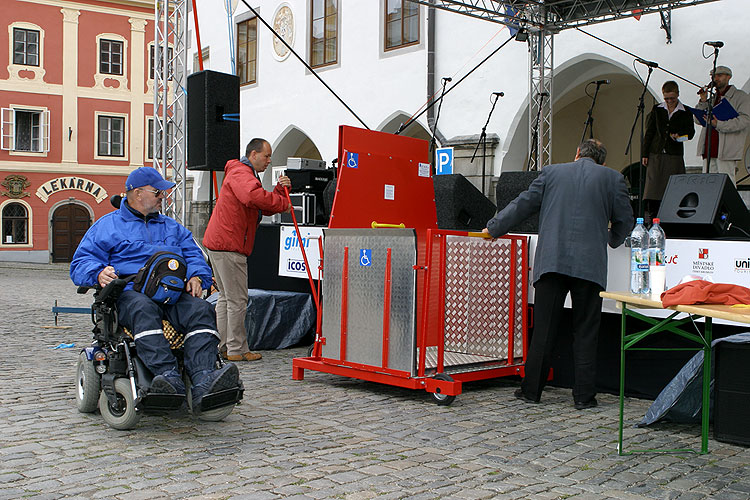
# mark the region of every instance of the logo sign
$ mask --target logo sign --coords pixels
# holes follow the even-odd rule
[[[359,157],[358,153],[347,152],[346,155],[346,166],[350,168],[358,168],[358,157]]]
[[[280,230],[278,275],[281,276],[308,279],[307,270],[300,246],[301,239],[313,279],[319,279],[319,267],[320,259],[318,239],[323,239],[323,227],[300,227],[300,238],[297,237],[297,232],[293,226],[281,226]]]
[[[698,251],[698,259],[708,259],[709,257],[709,252],[708,248],[699,248]]]
[[[370,249],[361,249],[360,252],[360,266],[369,267],[372,265],[372,250]]]
[[[448,147],[446,148],[438,148],[436,151],[436,175],[445,175],[453,173],[453,159],[454,147]]]

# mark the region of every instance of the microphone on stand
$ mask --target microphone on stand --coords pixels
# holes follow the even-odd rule
[[[503,97],[504,96],[504,92],[494,92],[491,94],[499,97]]]
[[[538,94],[540,97],[547,97],[549,96],[549,92],[542,92]]]
[[[606,84],[610,84],[610,80],[608,79],[602,79],[604,80],[600,80],[592,82],[590,83],[593,84],[599,85]]]
[[[703,43],[706,45],[711,46],[716,48],[720,48],[724,46],[724,42],[720,41],[708,41]]]
[[[640,58],[637,58],[636,61],[649,67],[653,68],[657,68],[659,67],[658,63],[652,61],[648,61]]]
[[[443,76],[442,81],[446,83],[448,82],[451,82],[452,80],[452,78],[450,77],[444,77]]]

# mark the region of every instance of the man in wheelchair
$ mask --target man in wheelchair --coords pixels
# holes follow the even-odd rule
[[[212,284],[212,273],[190,231],[173,219],[159,213],[166,191],[174,187],[175,183],[164,180],[156,168],[142,167],[133,171],[126,180],[126,198],[122,200],[119,209],[101,217],[86,232],[74,255],[70,268],[71,279],[76,285],[85,287],[106,286],[118,277],[130,281],[154,253],[166,251],[181,257],[186,265],[185,282],[180,281],[176,300],[160,303],[146,294],[133,290],[133,283],[127,283],[116,301],[117,321],[132,333],[138,358],[153,375],[147,394],[182,396],[183,401],[187,391],[176,359],[164,334],[162,319],[167,320],[178,331],[184,333],[183,366],[192,384],[191,399],[193,412],[197,414],[229,403],[233,404],[241,397],[242,389],[237,366],[232,363],[222,363],[218,357],[219,338],[214,310],[211,304],[201,298],[204,289]],[[233,390],[240,396],[230,401],[211,396]],[[168,266],[177,265],[177,259]]]

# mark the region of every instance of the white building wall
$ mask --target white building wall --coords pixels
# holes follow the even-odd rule
[[[633,57],[573,29],[555,35],[553,97],[553,162],[570,160],[582,133],[590,100],[583,91],[587,82],[607,78],[613,83],[601,88],[594,113],[594,132],[610,148],[609,165],[620,170],[640,156],[638,130],[631,157],[624,154],[642,86],[635,71],[645,77],[646,67],[633,63]],[[418,111],[427,99],[427,8],[422,6],[420,44],[386,53],[382,50],[383,0],[339,0],[339,55],[337,64],[319,70],[319,74],[373,130],[401,111],[407,116]],[[718,61],[734,70],[733,84],[746,90],[750,87],[750,59],[746,56],[750,47],[746,33],[750,18],[747,0],[722,0],[712,3],[672,10],[672,44],[666,44],[659,16],[655,14],[584,27],[586,31],[701,85],[707,83],[711,60],[701,57],[702,43],[707,40],[721,40],[725,42]],[[241,87],[241,144],[258,135],[267,138],[275,147],[292,127],[309,137],[327,162],[337,155],[338,125],[362,126],[292,54],[281,62],[273,55],[271,33],[259,23],[258,84]],[[486,131],[499,137],[493,170],[495,177],[503,170],[524,170],[528,148],[528,45],[514,40],[445,97],[438,128],[445,138],[478,135],[491,107],[489,96],[494,91],[504,91]],[[445,11],[436,11],[435,89],[440,89],[440,77],[452,76],[454,84],[509,36],[507,27]],[[230,71],[227,21],[219,0],[198,0],[202,44],[211,46],[211,70]],[[295,49],[303,58],[308,59],[309,19],[309,0],[288,0],[295,17]],[[649,94],[659,97],[662,83],[675,77],[656,69],[649,84]],[[270,23],[279,2],[255,0],[261,15]],[[694,105],[697,100],[696,88],[678,79],[684,103]],[[686,165],[699,166],[695,140],[686,145]],[[240,3],[235,18],[248,10]],[[646,114],[654,101],[647,95]],[[418,120],[426,129],[426,113]]]

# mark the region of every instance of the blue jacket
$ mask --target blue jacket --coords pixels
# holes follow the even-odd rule
[[[200,277],[203,283],[203,289],[209,287],[212,282],[212,273],[190,231],[173,219],[158,213],[150,214],[146,217],[131,210],[124,199],[119,209],[101,217],[89,228],[75,252],[70,268],[71,279],[77,286],[92,286],[97,284],[99,273],[108,265],[113,267],[119,277],[135,274],[146,262],[150,256],[159,251],[169,251],[182,255],[188,264],[187,278]]]

